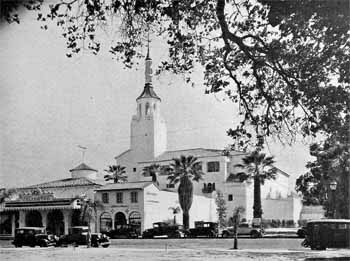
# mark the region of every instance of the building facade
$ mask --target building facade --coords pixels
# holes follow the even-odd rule
[[[97,171],[83,163],[75,168],[70,170],[71,174],[70,178],[53,181],[15,189],[15,192],[0,205],[0,237],[13,237],[15,228],[28,226],[37,227],[46,227],[48,232],[58,235],[67,234],[70,227],[79,224],[81,201],[83,199],[94,201],[94,190],[100,187],[105,183],[97,178]]]
[[[132,117],[130,135],[130,149],[115,157],[117,164],[125,167],[129,180],[133,182],[145,181],[149,181],[150,177],[144,177],[143,168],[154,164],[162,166],[170,165],[173,158],[177,158],[183,155],[187,156],[192,155],[198,158],[202,165],[202,170],[204,174],[203,180],[194,184],[194,194],[211,198],[214,196],[213,192],[218,191],[222,192],[226,200],[228,209],[227,212],[230,216],[235,207],[242,206],[246,209],[243,217],[249,221],[253,219],[253,185],[251,181],[241,182],[236,179],[236,174],[240,171],[235,167],[247,153],[236,151],[231,151],[228,155],[221,150],[202,148],[196,148],[183,150],[171,151],[167,150],[167,132],[165,122],[161,115],[161,100],[153,88],[152,81],[151,59],[148,54],[146,59],[145,80],[145,85],[141,94],[136,100],[136,114]],[[266,181],[261,190],[265,216],[274,219],[292,219],[297,222],[300,211],[300,200],[293,192],[293,188],[290,188],[290,175],[278,169],[277,179]],[[159,188],[175,192],[177,188],[167,180],[167,176],[160,173],[157,178]],[[285,213],[284,209],[293,209],[293,214]],[[272,199],[280,207],[275,209]]]
[[[99,232],[107,232],[111,230],[116,229],[125,224],[131,224],[137,227],[140,233],[146,229],[151,228],[154,222],[165,222],[172,223],[174,222],[182,224],[182,214],[180,213],[174,215],[172,209],[179,206],[177,193],[159,189],[153,182],[145,181],[147,182],[134,182],[110,184],[104,186],[96,190],[96,200],[102,203],[103,207],[98,210],[97,216],[99,217],[97,226]],[[197,203],[192,206],[190,213],[190,224],[194,226],[194,221],[198,220],[217,221],[216,208],[214,200],[203,196],[195,195],[193,200]]]

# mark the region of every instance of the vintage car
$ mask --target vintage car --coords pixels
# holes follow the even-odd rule
[[[170,225],[164,222],[155,222],[157,223],[153,223],[153,228],[147,229],[143,232],[142,237],[143,238],[153,238],[159,236],[166,236],[169,238],[176,238],[185,237],[185,234],[181,225]]]
[[[76,226],[69,229],[69,234],[61,236],[58,241],[57,244],[59,246],[66,246],[70,244],[79,245],[88,245],[89,235],[90,237],[91,246],[96,247],[102,246],[103,247],[107,247],[110,245],[110,241],[108,237],[104,234],[100,233],[89,233],[89,228],[86,226]]]
[[[56,246],[56,245],[58,238],[53,235],[46,234],[45,228],[43,227],[20,227],[15,230],[15,237],[13,242],[11,243],[16,247],[28,246],[32,247],[39,246],[41,247]]]
[[[327,248],[350,248],[350,219],[323,219],[319,220],[313,220],[308,222],[306,228],[306,232],[305,239],[302,243],[302,246],[309,247],[313,250],[324,250]]]
[[[140,234],[138,231],[137,227],[129,224],[124,224],[126,225],[120,225],[116,227],[116,229],[106,232],[106,236],[107,235],[111,238],[115,239],[116,238],[137,238],[141,235]]]
[[[249,225],[251,224],[245,223],[241,223],[238,227],[237,234],[240,235],[248,235],[253,238],[256,238],[263,237],[264,233],[264,231],[262,227],[257,227]],[[234,237],[234,227],[227,227],[226,229],[222,231],[222,237],[226,238],[229,237]]]
[[[195,221],[195,228],[191,228],[190,227],[188,236],[191,237],[217,237],[218,235],[218,224],[214,222]]]

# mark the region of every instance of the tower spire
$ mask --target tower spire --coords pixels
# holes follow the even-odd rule
[[[151,85],[152,83],[152,59],[150,57],[150,52],[149,50],[150,44],[149,29],[148,31],[147,48],[147,53],[145,61],[145,82],[146,86],[147,84]]]

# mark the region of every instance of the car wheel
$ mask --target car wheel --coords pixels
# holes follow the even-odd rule
[[[109,244],[106,244],[102,245],[103,248],[105,248],[109,247]]]
[[[40,245],[40,247],[48,247],[48,246],[47,242],[42,242]]]
[[[223,232],[222,237],[224,238],[228,238],[229,237],[229,233],[227,232]]]
[[[251,237],[254,238],[258,238],[259,237],[259,233],[256,231],[252,231],[251,233]]]

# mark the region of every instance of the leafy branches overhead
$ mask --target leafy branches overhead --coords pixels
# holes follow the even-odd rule
[[[349,24],[344,21],[349,21],[349,2],[344,0],[325,1],[305,0],[282,1],[262,0],[128,0],[59,0],[56,4],[51,5],[49,14],[39,13],[38,20],[44,22],[48,19],[55,21],[63,30],[63,35],[66,39],[69,57],[85,48],[96,54],[101,50],[100,32],[110,30],[113,39],[110,45],[103,46],[130,68],[141,55],[140,48],[146,41],[148,31],[167,40],[168,46],[168,58],[160,63],[159,72],[164,70],[179,73],[191,73],[197,63],[204,67],[204,78],[208,93],[225,92],[230,99],[240,106],[241,122],[237,127],[228,131],[229,135],[236,139],[240,138],[243,147],[250,138],[257,138],[259,147],[263,142],[263,137],[274,135],[284,141],[293,141],[296,134],[300,132],[304,135],[315,135],[320,132],[329,133],[344,123],[344,115],[349,113],[349,48]],[[13,11],[13,6],[5,10]],[[42,2],[33,0],[34,4]]]

